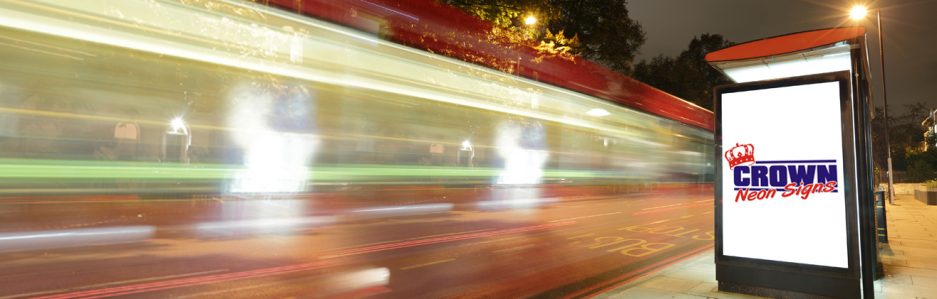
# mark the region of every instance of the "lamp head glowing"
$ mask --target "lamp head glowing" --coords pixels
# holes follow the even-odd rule
[[[856,20],[857,21],[863,19],[868,14],[868,10],[865,6],[861,5],[856,5],[851,8],[849,12],[849,16],[852,20]]]
[[[534,25],[537,23],[537,19],[536,17],[532,15],[529,15],[524,18],[524,24],[528,26]]]

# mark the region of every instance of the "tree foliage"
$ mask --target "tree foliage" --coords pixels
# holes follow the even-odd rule
[[[568,60],[572,60],[577,54],[575,49],[579,49],[581,46],[577,36],[567,37],[562,30],[554,34],[548,29],[546,33],[535,48],[539,53],[546,54],[553,57],[557,57]]]
[[[706,34],[693,38],[687,48],[676,57],[670,57],[659,55],[649,61],[643,60],[635,66],[634,77],[638,80],[708,109],[712,109],[713,103],[712,88],[718,85],[731,83],[727,77],[709,65],[705,60],[705,55],[713,51],[732,45],[732,43],[719,34]]]
[[[888,128],[888,143],[885,139],[885,123],[884,110],[880,107],[875,108],[872,129],[873,158],[875,167],[883,170],[887,169],[888,144],[890,144],[892,155],[892,165],[894,171],[907,171],[907,180],[914,182],[918,182],[928,179],[937,178],[937,149],[932,149],[923,153],[924,132],[926,129],[921,126],[921,121],[926,118],[929,111],[923,101],[906,105],[901,110],[894,107],[889,107]],[[880,171],[883,175],[886,171]],[[896,115],[898,111],[903,111]]]
[[[495,25],[492,34],[505,37],[520,44],[526,44],[544,53],[569,58],[575,56],[580,56],[602,64],[614,70],[630,74],[633,68],[633,62],[638,50],[645,40],[645,34],[640,24],[629,18],[626,0],[441,0],[445,3],[458,7],[479,18]],[[538,19],[537,24],[528,27],[522,20],[530,14]]]
[[[906,159],[908,162],[906,180],[910,182],[924,182],[930,180],[937,179],[937,151],[930,151],[926,152],[908,152]]]

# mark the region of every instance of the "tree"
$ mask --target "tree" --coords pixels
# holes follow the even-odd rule
[[[607,66],[612,69],[627,74],[631,74],[633,69],[633,62],[641,46],[645,41],[645,33],[641,25],[628,17],[627,1],[623,0],[568,0],[564,1],[556,1],[562,16],[555,21],[556,30],[565,29],[566,33],[571,33],[578,36],[582,45],[581,56]]]
[[[692,39],[689,44],[687,49],[674,58],[659,55],[649,61],[643,60],[635,66],[634,78],[638,80],[708,109],[712,109],[713,100],[712,89],[718,85],[732,83],[727,77],[709,65],[705,60],[705,55],[713,51],[732,45],[729,41],[719,34],[710,34],[706,33]]]
[[[675,95],[682,92],[681,79],[686,72],[686,68],[680,68],[681,71],[677,71],[677,62],[675,58],[659,55],[653,58],[649,61],[643,60],[635,66],[633,77],[638,80],[655,87]]]
[[[924,182],[928,180],[937,179],[937,159],[937,151],[917,152],[912,151],[907,153],[906,158],[908,162],[907,171],[907,180],[911,182]]]
[[[898,171],[908,171],[908,180],[919,181],[928,177],[933,178],[933,170],[937,168],[937,151],[933,150],[922,153],[922,145],[924,141],[924,134],[925,128],[921,127],[921,121],[927,116],[928,108],[922,101],[904,106],[903,113],[896,115],[889,115],[888,122],[888,130],[893,170]],[[885,121],[884,112],[881,107],[876,107],[874,113],[874,118],[872,122],[872,129],[873,159],[875,167],[883,170],[887,170],[887,145],[885,141]],[[895,107],[889,107],[890,111],[895,112]]]
[[[563,51],[569,54],[583,57],[604,65],[614,70],[628,74],[632,71],[634,58],[645,39],[645,34],[640,24],[629,18],[625,0],[442,0],[443,2],[460,8],[473,15],[494,25],[492,34],[506,37],[520,44],[527,44],[539,50]],[[529,15],[536,16],[537,24],[530,26],[523,24],[523,19]]]

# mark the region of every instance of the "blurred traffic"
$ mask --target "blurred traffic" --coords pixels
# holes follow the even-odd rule
[[[618,103],[387,41],[374,35],[264,5],[232,1],[153,1],[36,1],[0,3],[0,74],[0,298],[44,296],[51,298],[96,298],[109,296],[196,297],[461,297],[579,296],[625,280],[712,244],[711,166],[712,132],[680,121],[624,107]]]

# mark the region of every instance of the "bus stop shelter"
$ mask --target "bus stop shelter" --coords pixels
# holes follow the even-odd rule
[[[872,110],[869,67],[864,27],[839,27],[794,33],[745,42],[709,53],[705,58],[710,65],[729,77],[735,84],[716,88],[715,96],[717,164],[716,203],[716,250],[717,278],[720,290],[774,297],[818,296],[840,298],[872,298],[877,262],[877,255],[871,133]],[[842,132],[844,158],[835,162],[846,170],[839,183],[839,198],[844,201],[845,211],[838,211],[844,216],[836,220],[845,223],[844,236],[809,236],[816,233],[806,229],[793,235],[808,236],[803,238],[782,236],[777,242],[779,251],[815,246],[804,240],[821,240],[828,237],[840,237],[848,240],[839,251],[841,258],[848,259],[848,264],[801,263],[795,260],[773,259],[770,254],[738,255],[743,251],[725,247],[738,246],[739,241],[729,244],[724,241],[726,225],[739,225],[732,217],[737,217],[739,206],[722,207],[733,203],[723,195],[738,192],[739,188],[723,188],[723,183],[732,179],[733,173],[730,169],[742,162],[756,163],[755,158],[761,155],[760,145],[743,144],[734,146],[722,144],[724,126],[741,126],[724,119],[723,95],[731,92],[766,91],[814,84],[825,80],[839,83],[842,88],[832,100],[842,104],[831,109],[829,115],[836,132]],[[812,109],[808,107],[794,107],[790,110],[776,109],[785,105],[776,105],[769,109],[747,106],[751,114],[779,113],[790,114],[784,121],[791,123],[821,123],[826,117],[807,119],[798,118],[796,108]],[[785,123],[762,124],[764,130],[774,132],[774,138],[796,140],[797,136],[808,132],[792,132],[778,135]],[[794,214],[786,215],[780,223],[760,223],[783,231],[785,225],[801,220]],[[812,145],[792,142],[788,151],[794,152]],[[750,230],[752,240],[765,237],[757,230]],[[763,163],[797,162],[774,160]],[[735,182],[740,182],[735,171]],[[803,203],[806,210],[812,208]],[[810,128],[803,125],[796,128]]]

